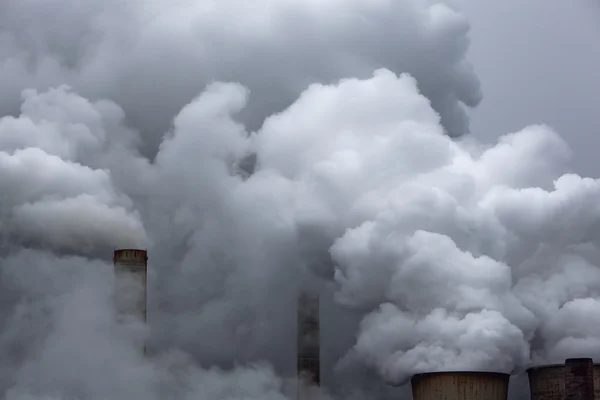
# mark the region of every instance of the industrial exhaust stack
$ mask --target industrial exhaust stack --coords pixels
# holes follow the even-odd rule
[[[116,293],[115,297],[117,308],[117,317],[120,322],[130,319],[137,319],[146,322],[146,298],[147,276],[147,251],[138,249],[121,249],[114,251],[113,263],[116,280]],[[143,346],[144,355],[146,351],[145,340]]]
[[[437,372],[417,374],[412,377],[411,382],[413,396],[413,400],[507,400],[510,374],[491,372],[461,371],[454,372]]]
[[[305,400],[312,397],[312,393],[320,386],[320,340],[319,317],[319,298],[317,294],[305,292],[300,295],[298,302],[297,320],[297,366],[298,388],[298,400]]]

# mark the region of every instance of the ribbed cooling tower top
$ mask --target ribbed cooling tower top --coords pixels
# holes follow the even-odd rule
[[[414,375],[411,381],[413,396],[413,400],[507,400],[508,396],[509,374],[490,372],[464,371],[458,371],[454,372],[437,372],[420,374]]]

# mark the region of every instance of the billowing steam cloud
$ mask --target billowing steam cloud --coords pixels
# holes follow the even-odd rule
[[[0,52],[2,59],[0,66],[0,109],[17,111],[20,90],[33,86],[40,90],[67,83],[84,96],[94,98],[111,98],[124,108],[128,116],[144,133],[146,151],[157,146],[175,114],[213,80],[241,82],[253,92],[253,100],[241,114],[252,130],[259,127],[265,117],[290,105],[307,85],[316,81],[333,83],[341,78],[355,76],[368,78],[374,69],[382,67],[413,74],[419,80],[419,86],[443,117],[444,124],[451,134],[460,135],[467,130],[468,122],[462,106],[475,106],[481,98],[477,81],[464,57],[467,47],[468,24],[464,17],[446,5],[447,1],[311,1],[289,0],[246,3],[238,0],[165,2],[133,0],[87,1],[62,0],[50,3],[32,1],[6,0],[0,7]]]
[[[324,328],[323,348],[332,348],[327,367],[340,375],[362,366],[377,372],[379,380],[402,382],[415,372],[448,369],[492,369],[517,372],[531,362],[560,360],[566,356],[597,356],[600,336],[591,326],[598,313],[599,273],[600,182],[569,173],[570,149],[551,128],[536,125],[504,137],[491,147],[469,139],[452,140],[469,127],[462,107],[476,105],[480,97],[477,82],[464,58],[468,23],[445,2],[290,1],[272,2],[197,2],[156,19],[135,2],[39,2],[9,0],[0,4],[0,107],[5,115],[0,122],[0,391],[10,400],[49,398],[137,398],[284,399],[292,393],[286,379],[294,369],[294,308],[298,288],[313,285],[337,302],[322,319]],[[113,247],[148,246],[150,257],[149,332],[139,326],[133,331],[149,336],[155,356],[144,360],[131,343],[130,330],[114,325],[109,259]],[[340,381],[341,391],[365,389]]]

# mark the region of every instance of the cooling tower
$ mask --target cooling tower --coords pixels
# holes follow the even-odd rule
[[[547,365],[530,368],[527,371],[529,380],[530,392],[530,396],[531,400],[563,400],[564,398],[565,383],[564,376],[565,368],[564,364],[555,364],[551,365]]]
[[[566,364],[556,364],[533,367],[527,370],[529,377],[530,392],[531,400],[562,400],[567,398],[565,391],[566,369]],[[600,400],[600,364],[593,364],[592,368],[593,390],[594,394],[593,399]],[[586,378],[582,380],[587,381],[587,391],[589,391],[590,385],[589,369],[588,360],[584,359],[584,366],[580,370]],[[573,382],[573,369],[574,363],[577,359],[568,360],[570,365],[570,381]],[[573,394],[573,385],[571,388],[571,397]],[[569,398],[574,399],[574,397]]]
[[[412,377],[411,382],[413,396],[413,400],[507,400],[510,374],[490,372],[459,371],[457,372],[438,372],[418,374]]]
[[[146,297],[147,275],[147,251],[136,249],[122,249],[114,251],[114,268],[116,280],[116,286],[115,301],[117,309],[117,317],[120,322],[131,320],[140,320],[146,323]],[[145,343],[143,346],[145,353]]]
[[[298,301],[297,318],[297,373],[299,382],[298,399],[305,399],[312,396],[310,387],[316,387],[320,385],[320,343],[319,320],[319,298],[317,294],[307,293],[306,292],[301,294]]]
[[[565,360],[565,400],[594,400],[594,369],[593,360],[590,358],[574,358]]]
[[[593,376],[594,382],[594,399],[596,400],[600,400],[600,364],[594,364],[593,368],[594,374],[593,373],[594,377]]]

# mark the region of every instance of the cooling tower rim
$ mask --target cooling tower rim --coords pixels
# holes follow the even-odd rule
[[[417,382],[428,377],[437,376],[450,375],[465,375],[475,377],[492,377],[504,379],[509,379],[512,374],[492,371],[463,370],[457,370],[455,371],[449,371],[427,372],[414,374],[409,380],[397,381],[390,380],[388,379],[384,379],[384,383],[392,387],[400,387],[406,385],[409,381],[412,383]]]
[[[147,249],[137,248],[118,248],[120,249],[115,249],[114,252],[131,251],[136,251],[147,252]]]
[[[510,373],[506,373],[491,371],[486,371],[464,370],[458,370],[456,371],[445,371],[433,372],[419,373],[412,376],[411,380],[418,380],[432,376],[447,375],[462,375],[483,376],[503,378],[509,379],[511,375]]]
[[[527,374],[528,372],[543,369],[555,368],[560,367],[565,367],[565,363],[557,363],[553,364],[542,364],[533,366],[526,369]],[[593,363],[594,368],[595,367],[600,366],[600,363]]]
[[[557,363],[553,364],[543,364],[532,366],[526,369],[526,373],[527,372],[540,369],[553,368],[559,367],[563,367],[566,365],[563,363]]]

